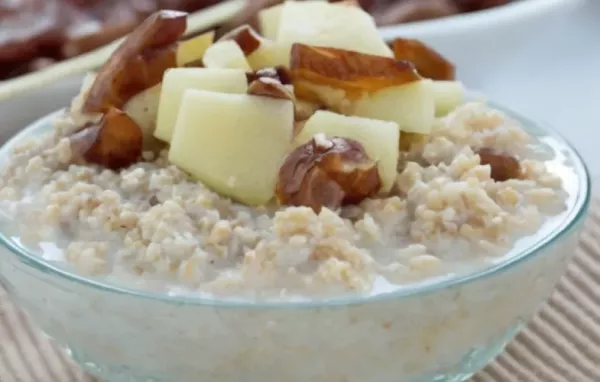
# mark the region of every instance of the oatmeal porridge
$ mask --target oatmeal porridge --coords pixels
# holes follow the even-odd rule
[[[357,42],[335,34],[325,35],[317,24],[314,33],[299,35],[294,23],[305,22],[301,13],[295,21],[284,10],[279,42],[268,41],[246,26],[202,47],[207,36],[176,42],[185,28],[178,13],[159,12],[134,32],[97,74],[91,76],[70,109],[57,117],[52,131],[15,149],[0,178],[0,207],[17,231],[20,242],[48,260],[90,277],[163,293],[236,298],[290,299],[375,294],[485,268],[512,254],[521,243],[552,230],[569,204],[568,164],[558,161],[561,153],[552,140],[529,135],[521,124],[482,102],[464,102],[462,85],[454,80],[454,66],[419,42],[400,39],[389,47],[377,38],[374,27],[359,17],[356,21],[365,37]],[[341,20],[356,20],[349,5],[330,4]],[[180,29],[172,41],[153,41],[163,28]],[[284,66],[277,49],[291,46],[291,62]],[[204,52],[190,59],[189,46]],[[144,75],[135,75],[134,69],[146,66]],[[414,62],[395,60],[399,57],[415,57]]]

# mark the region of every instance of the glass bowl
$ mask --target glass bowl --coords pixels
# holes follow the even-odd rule
[[[566,185],[573,194],[572,201],[557,227],[542,235],[517,253],[477,272],[374,296],[299,302],[253,302],[170,296],[131,289],[77,275],[50,263],[22,247],[11,234],[10,223],[0,226],[0,278],[13,300],[30,315],[35,323],[85,369],[107,381],[198,381],[233,382],[251,381],[324,382],[452,382],[465,380],[496,357],[550,295],[565,269],[569,258],[574,251],[590,199],[590,183],[586,168],[577,152],[556,134],[518,115],[492,104],[512,118],[520,120],[532,135],[551,138],[561,145],[560,155],[572,165],[572,175]],[[0,163],[6,160],[11,147],[51,127],[51,114],[28,127],[0,150]]]

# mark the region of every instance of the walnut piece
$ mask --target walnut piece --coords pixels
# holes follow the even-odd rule
[[[519,178],[521,174],[521,168],[519,160],[513,156],[497,153],[492,150],[487,148],[483,148],[478,153],[480,157],[480,163],[483,165],[489,165],[491,168],[491,178],[498,182],[506,181],[506,180]]]
[[[248,94],[289,100],[294,102],[294,96],[292,91],[285,86],[281,84],[278,80],[268,77],[262,77],[255,80],[249,85],[248,90]]]
[[[308,142],[300,146],[290,153],[281,167],[275,193],[280,203],[287,205],[301,205],[311,207],[315,212],[319,212],[323,206],[335,210],[344,204],[357,204],[366,198],[376,195],[381,186],[381,182],[376,162],[370,159],[359,142],[351,139],[336,137],[329,139],[322,134],[318,134]]]
[[[97,124],[90,125],[77,132],[70,137],[71,149],[74,163],[83,162],[94,163],[113,170],[117,170],[132,165],[140,158],[143,148],[143,133],[141,129],[129,116],[119,109],[111,108]]]
[[[412,62],[415,66],[419,74],[426,78],[436,80],[451,81],[456,79],[456,68],[452,63],[435,50],[419,40],[402,38],[396,38],[392,45],[396,60],[404,60]]]
[[[267,68],[263,68],[258,70],[254,72],[247,72],[246,75],[248,83],[249,84],[256,80],[260,78],[270,78],[278,81],[284,85],[289,85],[292,83],[290,75],[288,69],[282,66],[276,66],[278,67]]]
[[[185,32],[187,25],[187,13],[174,11],[163,10],[155,13],[149,17],[131,33],[127,37],[100,69],[85,99],[83,106],[83,113],[103,113],[112,107],[121,108],[131,98],[140,92],[161,82],[164,73],[167,69],[177,66],[177,41]]]
[[[242,25],[228,32],[220,37],[218,41],[231,40],[235,41],[244,53],[246,57],[248,56],[258,49],[261,44],[262,39],[258,33],[249,25]]]

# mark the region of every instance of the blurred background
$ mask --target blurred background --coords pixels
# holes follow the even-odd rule
[[[399,36],[421,39],[433,46],[457,65],[459,79],[472,89],[485,93],[487,97],[535,119],[550,124],[567,136],[581,152],[595,174],[600,173],[600,151],[597,147],[600,125],[600,78],[597,74],[600,63],[600,0],[351,0],[356,1],[374,16],[384,38],[389,39]],[[177,9],[194,12],[224,1],[216,0],[0,0],[0,94],[6,85],[63,61],[99,47],[129,32],[150,13],[160,8]],[[4,140],[26,124],[49,112],[66,105],[77,91],[82,77],[73,76],[68,78],[58,78],[52,83],[0,101],[0,140]],[[249,0],[240,2],[239,12],[232,15],[233,23],[252,22],[255,14],[260,8],[276,4],[281,0]]]

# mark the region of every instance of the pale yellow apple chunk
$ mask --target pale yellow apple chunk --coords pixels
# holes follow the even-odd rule
[[[157,115],[162,85],[158,84],[137,94],[128,101],[123,107],[123,111],[131,117],[138,125],[142,130],[145,136],[152,136],[156,127]]]
[[[180,42],[177,51],[177,66],[184,66],[187,64],[201,59],[206,51],[211,45],[214,39],[215,31],[210,31],[197,36]]]
[[[319,1],[305,1],[301,2],[289,1],[284,3],[281,12],[280,25],[276,41],[283,44],[302,43],[308,45],[345,49],[378,56],[393,57],[393,52],[378,34],[376,25],[371,16],[359,7],[341,3],[331,3]]]
[[[277,36],[279,30],[283,5],[284,4],[279,4],[274,6],[261,10],[258,15],[258,19],[261,35],[268,39],[275,40]]]
[[[436,112],[436,116],[440,117],[446,115],[455,109],[464,102],[465,94],[465,87],[460,81],[434,81],[433,84],[435,98]]]
[[[242,94],[247,92],[247,81],[245,72],[239,69],[197,68],[175,68],[167,70],[163,78],[162,90],[160,94],[160,101],[157,108],[157,116],[156,129],[154,132],[155,137],[166,142],[170,142],[179,112],[184,92],[189,89],[205,90],[226,93],[237,93]]]
[[[291,47],[286,44],[281,44],[268,40],[263,40],[257,50],[247,56],[247,60],[252,70],[256,70],[264,68],[268,68],[280,66],[289,67],[290,65],[290,57]]]
[[[335,136],[353,139],[361,143],[369,158],[377,162],[382,185],[381,189],[383,193],[389,192],[395,181],[397,173],[397,164],[399,156],[399,149],[400,129],[395,122],[382,121],[358,117],[346,116],[328,111],[321,110],[314,113],[306,122],[302,130],[294,141],[296,145],[303,144],[319,133],[324,133],[329,139]]]
[[[203,59],[203,63],[206,68],[226,68],[241,69],[246,71],[250,71],[252,70],[242,50],[236,42],[232,40],[223,40],[211,45],[205,52]]]
[[[270,201],[273,197],[280,166],[289,148],[293,138],[294,107],[292,102],[288,100],[242,94],[228,94],[196,90],[187,90],[184,95],[179,116],[169,151],[169,160],[216,192],[248,205],[261,205]]]
[[[363,117],[388,121],[393,121],[397,123],[402,131],[415,133],[426,134],[430,133],[435,119],[435,95],[431,80],[421,80],[404,85],[387,88],[365,96],[353,103],[353,111],[349,114]]]

